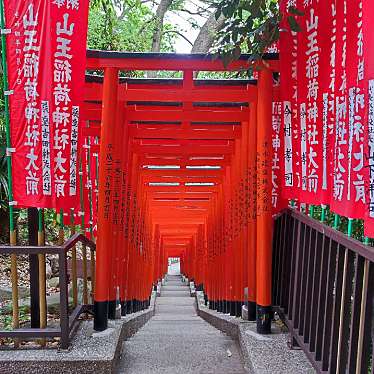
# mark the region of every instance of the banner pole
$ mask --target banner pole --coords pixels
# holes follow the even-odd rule
[[[355,221],[351,218],[348,218],[348,226],[347,235],[350,237],[352,237],[353,229],[353,221]]]
[[[9,105],[9,97],[7,93],[9,89],[8,78],[8,71],[6,55],[6,35],[3,31],[1,34],[2,62],[3,68],[3,79],[4,101],[5,110],[4,111],[5,119],[6,141],[6,145],[7,149],[6,153],[7,163],[7,175],[9,202],[9,217],[10,239],[10,245],[16,245],[16,235],[14,221],[13,192],[12,167],[11,142],[10,120]],[[13,329],[19,328],[19,316],[18,293],[17,255],[13,254],[11,256],[11,269],[12,291],[12,308],[13,312],[12,319],[12,325]],[[0,16],[1,30],[5,30],[5,17],[3,0],[0,0]],[[18,346],[17,339],[14,344]]]
[[[29,254],[28,257],[29,266],[30,284],[30,302],[31,328],[39,328],[40,326],[39,296],[39,275],[38,254]],[[39,223],[39,213],[37,208],[27,208],[28,245],[32,246],[39,245],[38,241]]]
[[[340,216],[337,214],[335,214],[334,217],[334,221],[333,228],[337,230],[340,222]]]
[[[77,277],[77,247],[75,244],[72,248],[72,283],[73,303],[75,308],[78,304],[78,298]],[[72,237],[75,233],[76,233],[75,226],[74,214],[73,209],[70,209],[70,233]]]
[[[40,324],[40,328],[45,328],[47,325],[47,316],[46,293],[46,259],[44,253],[38,253],[39,265],[39,302]],[[44,246],[45,244],[44,216],[44,211],[41,207],[38,211],[38,246]],[[45,346],[46,342],[46,338],[42,338],[40,342],[41,346]]]
[[[3,32],[1,36],[2,50],[3,79],[5,115],[6,141],[6,145],[9,151],[11,148],[10,119],[9,106],[9,96],[5,93],[9,90],[8,79],[8,73],[6,57],[6,36]],[[8,180],[9,198],[9,202],[13,202],[13,195],[12,166],[12,157],[11,152],[7,151],[7,166]],[[14,210],[13,205],[9,204],[10,222],[10,231],[13,232],[14,230]],[[1,30],[5,29],[5,21],[3,0],[0,0],[1,22]]]
[[[81,232],[83,235],[85,234],[84,229],[84,218],[85,214],[84,209],[84,201],[83,192],[84,188],[83,183],[83,176],[82,155],[79,164],[79,170],[80,190],[80,215],[81,219],[80,226]]]
[[[64,213],[62,208],[61,207],[59,214],[59,232],[58,241],[58,245],[61,246],[64,244]]]
[[[326,214],[327,206],[322,204],[321,207],[321,221],[323,224],[326,220]]]

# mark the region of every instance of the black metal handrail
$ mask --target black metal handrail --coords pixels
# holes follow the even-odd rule
[[[69,238],[64,244],[60,246],[56,245],[46,246],[18,246],[4,245],[0,245],[0,254],[11,254],[24,255],[44,253],[45,254],[59,254],[65,252],[67,252],[75,246],[76,244],[81,243],[94,250],[96,250],[96,244],[90,240],[82,234],[76,233]]]
[[[69,251],[79,243],[89,248],[94,252],[96,249],[96,245],[82,234],[77,233],[68,239],[63,245],[59,246],[55,245],[51,246],[20,246],[0,245],[0,254],[14,255],[34,255],[41,254],[45,255],[52,254],[58,255],[59,271],[60,303],[60,326],[55,328],[21,328],[10,330],[0,330],[0,337],[7,338],[20,339],[18,340],[33,338],[47,338],[60,337],[60,347],[64,349],[68,348],[69,344],[70,335],[75,328],[75,324],[81,314],[90,311],[93,307],[90,305],[77,305],[69,317],[69,308],[68,291],[69,277],[67,263],[67,255]]]
[[[292,343],[302,348],[317,371],[321,373],[368,373],[371,367],[373,340],[372,336],[374,299],[374,249],[293,209],[289,209],[276,218],[273,245],[273,303],[274,307],[288,327],[292,338]]]

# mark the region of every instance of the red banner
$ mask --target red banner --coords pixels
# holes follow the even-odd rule
[[[319,2],[317,9],[317,13],[319,17],[320,37],[319,44],[321,52],[319,58],[321,68],[318,75],[319,81],[320,99],[318,103],[319,115],[319,125],[318,129],[322,143],[321,146],[321,180],[320,203],[326,205],[330,204],[331,195],[333,190],[333,154],[335,138],[335,97],[336,75],[336,40],[338,31],[336,25],[336,0],[328,0],[325,2]]]
[[[46,208],[75,208],[79,201],[78,178],[78,159],[80,110],[84,85],[88,7],[88,0],[29,0],[25,1],[5,0],[5,14],[7,31],[7,58],[9,77],[10,113],[12,150],[12,167],[14,179],[14,204],[21,206],[28,206]]]
[[[366,214],[365,221],[365,234],[367,237],[374,238],[374,34],[372,31],[372,25],[374,14],[374,3],[370,0],[364,0],[362,5],[363,13],[363,21],[364,51],[365,71],[368,93],[367,116],[368,114],[367,126],[365,140],[365,144],[367,148],[367,164],[369,172],[368,179],[368,193]]]
[[[277,96],[273,98],[272,121],[272,151],[273,155],[272,164],[272,197],[273,215],[277,214],[283,209],[287,206],[287,200],[284,199],[282,193],[282,179],[281,156],[283,152],[283,145],[281,139],[282,113],[282,102],[279,101],[278,95],[274,95]]]
[[[316,1],[298,2],[280,1],[281,12],[285,14],[282,26],[280,45],[281,97],[283,104],[283,130],[284,162],[283,167],[285,184],[281,194],[286,198],[300,199],[300,202],[311,204],[330,204],[332,211],[350,218],[366,218],[367,231],[374,221],[374,125],[374,67],[372,53],[373,38],[370,27],[374,13],[374,5],[368,0]],[[291,5],[303,11],[305,15],[297,17],[302,30],[296,38],[289,29],[286,18],[294,13],[287,7]],[[299,179],[300,183],[295,183],[295,179]]]
[[[334,164],[334,190],[331,207],[334,212],[352,218],[363,218],[365,214],[367,194],[365,188],[368,178],[367,168],[365,168],[365,150],[364,137],[366,126],[366,110],[367,90],[365,80],[364,53],[362,1],[349,1],[345,0],[337,5],[337,27],[338,31],[337,46],[336,119],[336,134]]]
[[[321,45],[322,33],[320,20],[322,16],[319,13],[319,9],[317,1],[309,1],[303,3],[301,9],[305,15],[299,20],[302,31],[298,36],[298,95],[299,139],[298,144],[300,155],[300,174],[301,179],[300,194],[300,200],[305,203],[316,204],[320,203],[323,181],[322,175],[323,163],[323,146],[322,115],[320,109],[320,104],[322,101],[322,93],[320,87],[320,74],[322,70],[321,61]]]
[[[282,31],[280,35],[280,66],[281,84],[280,88],[282,104],[283,123],[281,133],[282,143],[284,144],[281,165],[284,175],[281,181],[283,196],[290,199],[298,199],[298,186],[300,182],[298,176],[298,169],[297,160],[299,153],[297,146],[298,141],[297,120],[297,72],[298,40],[296,32],[292,32],[287,22],[289,2],[285,0],[280,2],[280,8],[283,15],[283,20],[281,25]],[[293,5],[297,6],[296,0]],[[282,82],[287,82],[287,84],[282,84]]]

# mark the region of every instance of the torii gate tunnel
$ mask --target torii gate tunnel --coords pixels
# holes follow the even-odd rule
[[[221,61],[199,55],[137,54],[89,51],[87,70],[104,70],[104,79],[94,76],[87,78],[84,113],[85,135],[96,139],[96,145],[92,144],[100,154],[95,304],[95,329],[100,331],[107,328],[108,318],[113,318],[120,300],[123,312],[146,305],[154,287],[167,271],[168,257],[181,257],[181,272],[203,290],[212,308],[239,316],[244,302],[248,305],[249,319],[256,320],[259,333],[269,333],[271,324],[272,244],[272,226],[271,187],[272,183],[271,156],[272,101],[277,89],[273,84],[274,74],[278,72],[278,55],[269,53],[259,65],[258,80],[194,80],[195,72],[236,71],[248,68],[247,56],[225,68]],[[182,71],[183,79],[136,79],[120,78],[120,71],[146,71]]]

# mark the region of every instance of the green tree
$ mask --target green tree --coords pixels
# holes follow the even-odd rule
[[[132,52],[147,52],[151,50],[152,37],[154,29],[155,22],[152,11],[147,6],[142,5],[140,1],[133,1],[133,4],[125,6],[120,14],[114,10],[106,12],[107,7],[103,7],[102,4],[92,6],[89,16],[88,35],[88,39],[87,44],[89,49],[114,50]],[[162,40],[161,47],[161,51],[174,52],[174,43],[176,35],[170,32],[166,34]],[[174,26],[167,23],[164,27],[168,30],[173,30]]]
[[[215,17],[214,0],[99,0],[91,0],[91,9],[100,9],[101,11],[99,22],[101,24],[100,28],[106,35],[104,39],[115,44],[115,40],[111,37],[118,33],[112,31],[127,31],[130,35],[135,31],[136,37],[146,41],[140,46],[148,49],[137,48],[136,50],[142,52],[170,52],[175,51],[173,47],[176,36],[183,38],[190,44],[192,53],[207,53],[212,46],[217,32],[223,27],[225,18],[223,15]],[[200,32],[195,40],[191,40],[187,30],[182,30],[176,21],[173,25],[168,20],[168,15],[173,15],[183,19],[189,23],[192,29],[196,29]],[[125,20],[129,25],[135,25],[136,28],[119,30],[117,23],[118,19]],[[141,28],[142,34],[137,34],[136,32],[139,21],[145,25]],[[141,14],[141,20],[133,18],[133,14]],[[131,44],[130,47],[139,47],[137,39],[135,44]],[[118,49],[110,44],[110,49]],[[132,19],[136,21],[132,24]]]
[[[280,25],[285,15],[281,13],[279,9],[278,0],[214,0],[215,14],[217,20],[223,15],[226,19],[223,28],[217,33],[216,40],[213,50],[218,55],[222,56],[227,63],[240,57],[243,52],[251,54],[250,60],[256,61],[260,59],[266,50],[279,40],[281,29]],[[297,16],[301,16],[304,14],[291,5],[288,10],[287,21],[292,31],[301,31],[297,22]]]

